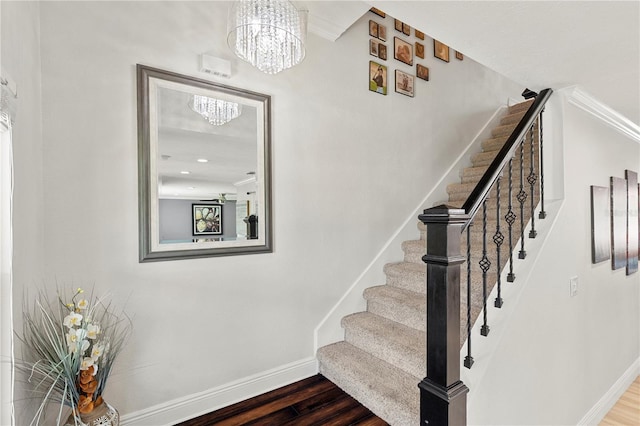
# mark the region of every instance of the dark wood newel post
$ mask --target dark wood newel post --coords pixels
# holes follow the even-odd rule
[[[461,234],[468,217],[463,210],[444,205],[425,210],[419,218],[427,227],[427,253],[423,258],[427,266],[427,375],[419,384],[421,396],[420,409],[420,424],[433,426],[450,425],[466,425],[466,396],[469,390],[460,379],[460,266],[466,259],[461,253]]]

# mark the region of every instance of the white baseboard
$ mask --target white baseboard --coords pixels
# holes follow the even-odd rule
[[[190,395],[122,416],[120,424],[124,426],[134,425],[139,426],[146,425],[150,426],[167,425],[172,425],[247,399],[311,376],[318,373],[318,366],[316,357],[305,359],[245,378],[202,392]]]
[[[578,423],[578,425],[598,425],[628,388],[640,374],[640,358],[638,358],[612,386]]]

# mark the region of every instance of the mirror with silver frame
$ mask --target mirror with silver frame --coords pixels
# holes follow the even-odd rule
[[[139,209],[139,262],[272,252],[272,239],[270,153],[270,96],[141,65],[137,65],[138,105]]]

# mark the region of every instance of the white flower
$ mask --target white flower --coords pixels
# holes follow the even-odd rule
[[[98,358],[102,355],[103,351],[103,346],[101,345],[94,345],[92,349],[91,356],[94,360],[94,362],[97,362]]]
[[[89,324],[87,327],[87,337],[90,339],[96,339],[98,334],[100,333],[100,328],[98,324]]]
[[[69,353],[74,353],[80,348],[82,353],[87,349],[89,345],[88,341],[84,340],[86,336],[86,331],[83,329],[70,329],[68,334],[66,335],[66,339],[68,347]]]
[[[81,362],[80,369],[81,370],[86,370],[90,367],[94,366],[94,362],[93,358],[89,357],[84,357]]]
[[[83,316],[81,314],[75,313],[72,312],[64,318],[63,323],[66,327],[70,328],[81,325],[82,320]]]
[[[88,308],[89,302],[85,299],[79,300],[76,306],[77,309],[84,310]]]

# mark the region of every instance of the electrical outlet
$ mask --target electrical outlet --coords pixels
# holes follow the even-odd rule
[[[578,277],[576,276],[571,278],[570,279],[570,295],[571,297],[575,297],[577,295],[578,289]]]

